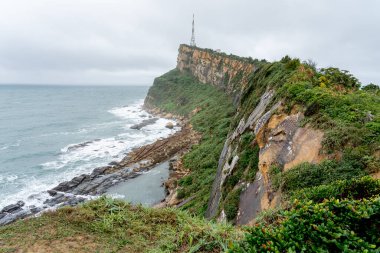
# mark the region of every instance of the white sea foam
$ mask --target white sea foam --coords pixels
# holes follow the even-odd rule
[[[176,122],[172,120],[160,118],[154,124],[148,125],[139,130],[133,129],[129,129],[131,125],[140,123],[151,115],[142,109],[143,99],[138,102],[129,106],[111,108],[109,112],[117,117],[118,121],[103,122],[71,132],[57,132],[57,134],[69,134],[81,132],[86,133],[90,132],[94,129],[105,128],[118,129],[122,130],[117,134],[112,136],[70,144],[62,148],[56,159],[42,163],[40,176],[37,177],[11,178],[0,176],[0,183],[6,183],[17,182],[20,186],[18,192],[4,197],[0,199],[0,208],[6,205],[22,200],[28,205],[33,205],[40,206],[49,196],[45,191],[52,188],[61,182],[70,180],[74,177],[83,174],[91,173],[94,168],[105,165],[112,161],[119,161],[129,152],[134,148],[151,143],[161,138],[164,138],[181,129],[177,126],[173,129],[169,129],[165,127],[168,122],[172,122],[176,126]],[[46,174],[46,170],[52,171]]]

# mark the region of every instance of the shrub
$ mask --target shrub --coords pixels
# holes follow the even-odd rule
[[[230,252],[377,252],[380,242],[379,238],[380,218],[380,197],[371,199],[355,200],[342,200],[332,199],[316,204],[312,201],[306,202],[295,201],[292,207],[288,210],[283,210],[278,212],[274,223],[268,224],[260,224],[250,229],[243,241],[235,244],[230,248]]]
[[[356,77],[349,73],[349,71],[343,70],[341,70],[337,68],[329,67],[331,68],[322,68],[320,72],[320,78],[319,76],[320,85],[329,87],[330,86],[338,86],[336,85],[342,86],[348,88],[356,89],[360,88],[361,84]]]
[[[236,217],[238,212],[239,206],[240,196],[241,192],[241,188],[237,188],[239,189],[235,189],[230,192],[229,193],[226,198],[223,205],[227,220],[230,221],[234,220]]]
[[[319,164],[304,163],[297,166],[287,171],[279,173],[275,175],[273,180],[273,184],[275,188],[281,188],[285,192],[290,192],[302,189],[304,188],[316,186],[324,184],[328,184],[337,180],[342,180],[349,179],[355,177],[364,176],[365,172],[359,168],[355,167],[349,162],[344,161],[340,162],[332,160],[326,160]]]
[[[380,87],[378,85],[371,83],[367,85],[363,87],[362,86],[362,90],[368,92],[379,94],[380,90]]]
[[[365,177],[346,180],[336,181],[330,184],[326,185],[322,185],[315,187],[307,188],[294,192],[291,196],[292,199],[311,200],[317,202],[321,202],[325,199],[333,198],[342,199],[346,198],[353,199],[371,198],[380,194],[380,180],[374,179],[369,176],[365,176]]]

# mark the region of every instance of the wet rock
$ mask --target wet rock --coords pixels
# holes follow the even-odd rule
[[[112,166],[116,166],[120,164],[119,163],[115,161],[113,161],[108,164],[108,165]]]
[[[102,175],[106,173],[104,172],[111,167],[106,166],[104,167],[99,167],[94,169],[90,176],[91,181],[92,180],[97,177]]]
[[[29,205],[29,209],[32,214],[35,214],[43,210],[42,209],[42,208],[34,206],[35,205],[31,205],[30,207]]]
[[[132,129],[140,130],[140,129],[144,127],[155,123],[158,119],[159,118],[148,118],[150,119],[146,119],[141,122],[142,123],[136,124],[130,127]]]
[[[16,204],[12,204],[7,206],[2,209],[1,213],[12,213],[20,211],[23,208],[20,208],[26,204],[22,201],[18,201]]]
[[[47,193],[51,196],[55,196],[57,193],[57,191],[53,190],[48,190]]]
[[[69,201],[65,202],[64,205],[76,206],[77,205],[85,201],[86,199],[82,197],[76,197],[69,199]]]
[[[88,175],[82,174],[82,175],[75,177],[70,181],[68,181],[61,183],[56,187],[51,190],[65,192],[69,192],[73,189],[75,188],[82,183],[90,180],[90,175]]]
[[[65,195],[62,193],[57,193],[53,198],[45,200],[43,203],[44,204],[46,204],[50,206],[54,206],[59,204],[63,202],[64,200],[65,202]]]
[[[1,217],[0,220],[0,226],[9,224],[10,223],[17,220],[17,219],[21,219],[26,217],[31,214],[30,213],[29,211],[21,209],[20,208],[17,212],[5,214],[5,216]]]
[[[164,126],[169,129],[173,129],[174,127],[173,123],[171,122],[169,122]]]

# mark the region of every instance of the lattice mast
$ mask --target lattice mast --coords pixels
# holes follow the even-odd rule
[[[193,14],[192,29],[192,34],[190,44],[190,46],[194,46],[195,47],[196,45],[195,40],[195,36],[194,21],[194,14]]]

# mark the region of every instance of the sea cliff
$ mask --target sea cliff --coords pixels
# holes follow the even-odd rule
[[[57,251],[62,248],[82,252],[94,251],[133,252],[151,251],[158,252],[328,252],[377,252],[379,247],[380,207],[380,126],[380,88],[374,84],[363,86],[350,72],[332,68],[317,69],[314,63],[287,56],[275,62],[238,57],[216,51],[180,45],[176,68],[156,78],[145,99],[145,108],[156,114],[174,116],[186,123],[187,133],[173,137],[173,150],[161,145],[165,140],[152,145],[160,148],[158,154],[148,146],[139,150],[116,169],[124,169],[128,161],[137,162],[146,149],[157,160],[175,155],[176,159],[172,160],[172,175],[166,184],[170,194],[160,206],[169,208],[146,208],[111,199],[104,198],[76,207],[64,208],[35,219],[29,219],[0,228],[0,246],[6,251]],[[179,145],[182,152],[176,152]]]

